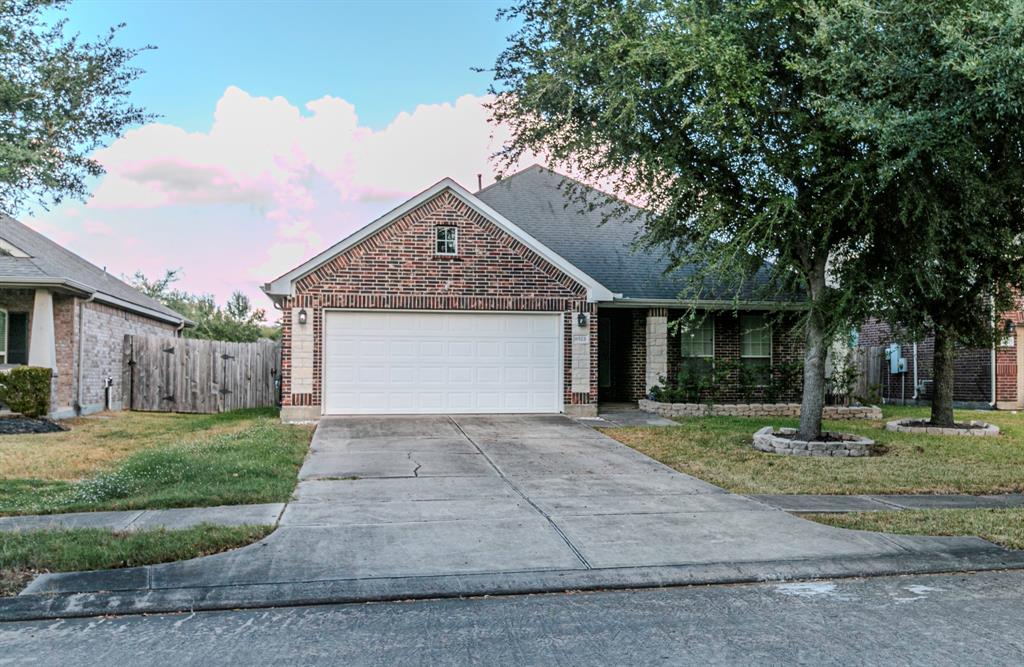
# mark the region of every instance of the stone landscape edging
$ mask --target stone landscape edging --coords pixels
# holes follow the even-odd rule
[[[912,426],[907,422],[920,422],[919,419],[908,418],[888,422],[885,426],[886,431],[895,432],[950,436],[990,437],[1000,435],[999,427],[990,423],[978,420],[972,420],[966,423],[980,428],[949,428],[930,426]]]
[[[677,403],[665,403],[642,398],[638,405],[640,410],[665,417],[694,417],[717,416],[754,417],[791,417],[796,418],[800,416],[800,404],[795,403],[735,404]],[[823,410],[823,418],[829,420],[851,420],[856,419],[879,420],[883,418],[881,408],[877,406],[825,406]]]
[[[830,441],[801,441],[788,436],[796,435],[796,429],[788,428],[781,428],[776,432],[772,426],[767,426],[758,430],[753,436],[753,447],[764,452],[798,456],[861,457],[870,455],[875,444],[873,440],[866,437],[857,435],[827,432],[823,434],[830,437]]]

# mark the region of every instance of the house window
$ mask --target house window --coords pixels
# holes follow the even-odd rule
[[[714,344],[715,332],[714,320],[712,316],[708,316],[682,329],[681,338],[681,353],[684,367],[694,374],[706,374],[712,370],[715,346]]]
[[[436,227],[436,237],[435,252],[439,255],[457,255],[458,227]]]
[[[764,315],[742,315],[740,319],[741,331],[740,351],[741,361],[746,371],[752,375],[757,384],[767,384],[771,371],[772,333],[770,324]]]
[[[8,363],[8,356],[7,352],[8,348],[8,314],[6,310],[0,309],[0,363],[4,364]]]

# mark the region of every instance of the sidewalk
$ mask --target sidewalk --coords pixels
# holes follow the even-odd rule
[[[203,524],[212,524],[228,526],[251,525],[276,525],[286,505],[282,503],[155,510],[110,511],[0,517],[0,532],[39,530],[55,530],[97,528],[118,532],[154,529],[184,529]]]
[[[945,494],[941,495],[918,494],[914,495],[747,495],[748,498],[791,513],[833,513],[938,509],[993,509],[1024,508],[1024,494],[988,495]]]
[[[0,532],[38,530],[102,528],[117,532],[157,529],[183,529],[202,524],[231,526],[246,525],[276,525],[287,505],[283,503],[268,504],[150,510],[110,511],[0,517]],[[988,495],[977,496],[962,494],[932,495],[920,494],[916,495],[748,495],[747,498],[790,513],[833,513],[937,509],[991,509],[1024,508],[1024,494]]]

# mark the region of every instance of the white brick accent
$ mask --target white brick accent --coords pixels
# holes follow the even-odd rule
[[[667,376],[667,347],[668,343],[667,316],[662,314],[653,315],[649,314],[646,321],[646,355],[645,388],[649,392],[652,387],[658,385],[661,379]]]
[[[307,323],[303,325],[298,323],[298,314],[301,308],[291,308],[291,393],[309,393],[313,392],[314,366],[314,348],[313,317],[308,314]]]

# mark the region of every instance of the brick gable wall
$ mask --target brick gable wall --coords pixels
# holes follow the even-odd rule
[[[586,301],[586,288],[469,207],[461,199],[445,191],[297,281],[294,296],[282,301],[282,393],[285,406],[321,406],[323,373],[322,363],[323,317],[324,309],[365,309],[562,312],[565,329],[564,403],[575,405],[597,403],[597,317],[590,317],[589,331],[591,343],[590,392],[574,394],[571,390],[571,340],[576,327],[574,312],[595,313],[594,306]],[[292,393],[292,344],[292,309],[305,308],[313,331],[312,392]],[[450,257],[435,254],[435,229],[439,226],[458,227],[458,255]]]

